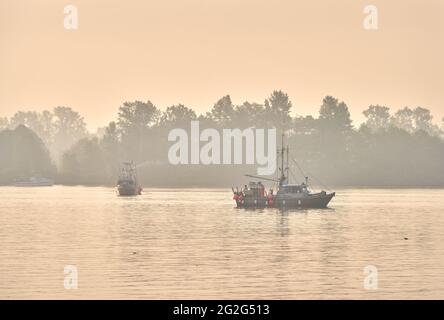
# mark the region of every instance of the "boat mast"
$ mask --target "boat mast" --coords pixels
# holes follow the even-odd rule
[[[286,165],[286,176],[289,181],[289,147],[287,144],[286,151],[287,158]]]
[[[284,133],[282,133],[281,146],[281,151],[280,149],[281,157],[281,176],[279,180],[281,186],[283,182],[284,182],[286,178],[285,176],[285,172],[284,161],[286,147],[285,149],[284,144]],[[287,156],[287,163],[288,161],[288,154]]]

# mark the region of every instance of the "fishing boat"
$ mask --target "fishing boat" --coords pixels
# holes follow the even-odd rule
[[[136,167],[133,162],[124,162],[121,167],[117,184],[117,189],[120,196],[132,196],[141,195],[142,191],[142,187],[140,185],[138,181]]]
[[[263,208],[267,207],[285,209],[312,208],[326,208],[335,195],[335,192],[328,193],[323,190],[316,193],[312,192],[309,183],[309,178],[305,176],[305,181],[300,184],[293,184],[289,183],[290,170],[288,165],[289,159],[289,147],[284,147],[284,135],[282,135],[282,146],[278,152],[278,156],[281,162],[279,170],[281,175],[278,179],[273,179],[251,175],[245,175],[260,181],[256,182],[250,182],[248,186],[246,185],[241,190],[232,188],[233,194],[233,198],[236,202],[237,208]],[[262,181],[271,181],[277,184],[277,193],[272,189],[267,193]]]
[[[54,180],[48,178],[40,177],[36,176],[38,177],[32,177],[24,179],[23,178],[19,179],[14,180],[14,186],[19,187],[49,187],[54,185]]]

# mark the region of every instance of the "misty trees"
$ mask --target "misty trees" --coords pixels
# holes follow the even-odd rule
[[[292,105],[288,95],[281,91],[276,90],[265,100],[264,104],[260,104],[247,101],[240,105],[235,106],[232,101],[229,95],[224,96],[216,102],[210,112],[203,117],[212,122],[219,128],[239,128],[256,127],[260,128],[267,127],[274,127],[280,130],[290,127],[291,121],[290,113]]]
[[[367,120],[358,130],[354,129],[347,104],[328,95],[322,100],[318,116],[290,116],[292,104],[287,94],[281,91],[274,91],[262,104],[247,101],[239,105],[234,105],[229,95],[224,96],[215,103],[210,111],[199,115],[192,109],[182,104],[171,105],[162,112],[150,101],[125,102],[119,109],[117,120],[103,129],[100,137],[92,138],[88,134],[82,117],[70,108],[58,107],[52,111],[36,112],[18,112],[10,119],[0,118],[0,130],[23,124],[32,129],[53,149],[58,140],[57,150],[64,150],[59,169],[59,181],[69,184],[114,184],[120,162],[131,160],[139,165],[139,176],[145,184],[160,185],[179,183],[183,185],[198,184],[215,185],[230,184],[251,169],[245,166],[229,167],[198,166],[192,167],[171,167],[166,158],[170,144],[167,139],[170,130],[176,128],[188,129],[192,120],[199,120],[201,128],[227,129],[252,127],[286,129],[291,152],[309,175],[314,174],[328,184],[349,185],[444,185],[444,176],[441,169],[444,152],[444,118],[440,128],[435,122],[429,110],[421,107],[413,108],[405,107],[392,114],[387,106],[370,105],[363,113]],[[8,143],[4,144],[4,137],[11,134],[11,130],[6,130],[0,142],[0,161],[5,161],[12,147]],[[45,172],[44,168],[28,170],[32,163],[17,161],[18,166],[25,168],[23,172]],[[0,176],[4,176],[11,166],[0,166]],[[32,158],[29,154],[21,153],[20,156]],[[19,172],[14,170],[9,179]],[[292,170],[298,171],[293,163]]]
[[[116,122],[112,122],[104,129],[104,134],[100,142],[100,147],[103,153],[104,164],[107,172],[108,179],[116,174],[118,170],[119,163],[123,157],[122,156],[121,146],[120,141],[120,137],[117,126]]]
[[[350,117],[350,113],[346,104],[331,96],[326,96],[323,101],[319,111],[318,128],[321,135],[321,139],[320,144],[324,150],[329,150],[330,152],[331,163],[335,164],[336,161],[342,165],[344,164],[344,161],[339,160],[349,151],[350,138],[353,133],[352,130],[352,122]]]
[[[211,110],[207,115],[210,120],[214,121],[217,126],[222,127],[230,126],[234,121],[236,117],[235,113],[234,106],[229,95],[226,95],[217,101]]]
[[[60,182],[68,184],[85,184],[98,185],[112,182],[108,177],[107,167],[104,159],[102,150],[100,146],[98,138],[85,138],[78,141],[71,149],[64,153],[62,160]]]
[[[95,167],[105,168],[106,181],[114,181],[119,162],[126,160],[133,160],[138,164],[144,164],[138,173],[143,181],[156,185],[175,182],[180,177],[182,185],[194,184],[198,181],[221,184],[228,183],[248,170],[245,166],[231,168],[229,173],[223,168],[197,166],[192,168],[186,167],[171,167],[166,160],[169,145],[166,138],[172,128],[189,128],[190,121],[198,119],[203,127],[221,128],[274,127],[281,129],[282,124],[286,126],[291,153],[304,168],[305,173],[319,177],[326,183],[340,185],[378,185],[435,184],[444,183],[444,175],[436,173],[444,155],[444,142],[431,136],[437,126],[433,124],[430,112],[423,108],[404,108],[391,115],[388,107],[377,105],[370,105],[363,113],[367,119],[359,130],[354,130],[348,107],[345,103],[332,96],[327,96],[323,99],[317,116],[295,117],[290,116],[292,105],[288,96],[280,91],[274,91],[264,104],[248,102],[235,106],[228,95],[218,100],[209,112],[198,116],[192,109],[181,104],[174,105],[161,112],[150,102],[135,102],[125,103],[119,110],[118,121],[108,126],[102,139],[88,142],[82,141],[64,158],[65,168],[72,168],[71,173],[82,170],[91,159],[81,162],[86,156],[78,156],[93,148],[98,148],[102,152],[96,154]],[[161,166],[156,166],[156,161],[160,161]],[[293,163],[292,170],[298,172]]]
[[[246,101],[240,105],[235,105],[233,104],[229,95],[225,96],[218,100],[209,113],[205,115],[206,120],[211,121],[219,128],[241,128],[256,127],[260,128],[276,126],[277,127],[282,125],[284,119],[289,120],[286,116],[287,112],[281,113],[284,108],[288,107],[288,96],[281,92],[276,91],[268,100],[267,98],[268,107],[267,111],[264,104]]]
[[[281,128],[284,130],[290,126],[291,118],[290,113],[292,105],[288,95],[282,91],[278,91],[274,90],[268,99],[267,97],[264,104],[265,106],[265,118],[268,123],[271,127]]]
[[[414,110],[408,107],[404,107],[404,108],[397,111],[391,120],[391,124],[396,127],[406,131],[412,133],[419,131],[424,131],[433,136],[439,136],[441,133],[439,126],[432,123],[433,117],[431,114],[430,110],[420,107],[416,107]]]
[[[151,156],[151,160],[163,161],[164,163],[166,160],[165,156],[168,151],[168,143],[160,144],[154,141],[166,141],[169,131],[176,128],[187,128],[190,126],[190,122],[198,118],[194,110],[185,106],[182,104],[178,104],[169,107],[163,112],[159,122],[154,131],[152,139],[153,139],[154,143],[153,142],[154,147],[151,147],[152,152]]]
[[[387,107],[380,106],[371,106],[363,112],[364,115],[367,119],[364,125],[374,132],[380,130],[386,130],[391,126],[395,127],[408,132],[413,133],[419,131],[424,131],[433,136],[438,136],[441,134],[441,130],[438,125],[432,123],[433,117],[431,114],[430,110],[420,107],[413,109],[406,107],[399,110],[392,116],[390,114],[390,109]]]
[[[374,132],[382,129],[384,130],[388,128],[390,124],[391,119],[390,110],[388,107],[377,105],[372,105],[367,108],[363,113],[367,120],[366,120],[365,124],[368,128]]]
[[[163,113],[160,120],[160,125],[165,126],[169,128],[179,128],[188,127],[191,121],[196,120],[197,116],[194,110],[184,106],[183,104],[177,104],[179,105],[174,105],[167,108]]]
[[[21,125],[23,125],[27,127],[36,133],[43,141],[48,147],[52,145],[53,139],[53,131],[52,116],[49,111],[44,111],[41,113],[30,111],[18,111],[11,118],[9,122],[9,128],[15,128]]]
[[[251,103],[247,101],[242,104],[243,105],[236,106],[235,111],[234,123],[234,127],[243,128],[251,127],[255,127],[262,128],[267,126],[267,122],[265,114],[265,106],[261,104],[255,103]]]
[[[86,125],[82,116],[77,112],[68,107],[59,106],[53,109],[53,117],[54,121],[52,121],[53,127],[53,141],[52,150],[57,158],[61,155],[72,146],[79,140],[87,136]],[[50,115],[47,115],[49,121]]]
[[[440,126],[432,123],[433,117],[431,114],[430,110],[420,107],[418,107],[413,110],[414,115],[415,129],[417,131],[423,131],[427,133],[432,136],[439,136],[441,135]]]
[[[118,173],[119,164],[124,161],[133,161],[140,166],[139,173],[142,177],[146,175],[144,168],[148,165],[163,159],[167,152],[166,138],[168,130],[177,127],[189,126],[191,120],[195,120],[197,116],[193,110],[181,104],[170,106],[163,113],[151,102],[133,101],[135,102],[125,102],[119,109],[117,121],[109,124],[105,129],[102,139],[82,139],[64,155],[62,163],[62,175],[67,182],[75,184],[82,180],[83,172],[89,172],[88,163],[97,168],[99,174],[87,181],[94,184],[93,180],[98,182],[101,178],[104,183],[111,183]],[[82,172],[80,179],[74,172]]]
[[[444,116],[441,121],[440,132],[440,134],[439,134],[442,139],[444,139]]]
[[[9,122],[8,118],[4,117],[0,117],[0,131],[8,128],[9,126]]]
[[[39,175],[51,177],[55,174],[55,168],[52,163],[49,153],[41,139],[31,130],[23,125],[20,125],[13,130],[4,130],[0,132],[0,184],[7,184],[12,183],[14,179],[21,178],[27,178]]]
[[[321,129],[333,133],[346,133],[350,131],[352,127],[352,122],[350,117],[350,113],[347,106],[344,102],[340,102],[335,98],[331,96],[326,96],[323,100],[319,113],[319,120]]]
[[[259,128],[270,127],[274,127],[280,130],[284,128],[288,128],[291,122],[291,118],[290,113],[292,105],[287,94],[281,91],[273,91],[269,98],[267,98],[263,104],[245,101],[242,105],[234,105],[229,94],[223,97],[216,102],[210,112],[207,112],[205,116],[199,118],[208,122],[213,122],[217,128],[240,128],[255,127]]]
[[[97,137],[80,139],[68,150],[62,156],[59,167],[59,182],[66,184],[82,184],[89,185],[112,184],[119,168],[119,163],[123,161],[121,140],[116,122],[111,122],[108,126],[104,128],[104,133],[102,138]]]
[[[253,126],[256,127],[275,127],[279,129],[286,127],[288,128],[291,122],[291,118],[290,113],[292,104],[287,94],[281,91],[276,90],[265,100],[264,104],[253,103],[247,101],[240,105],[235,106],[228,94],[217,101],[209,113],[206,114],[206,118],[212,121],[220,128],[244,128]]]
[[[121,132],[122,136],[128,136],[141,134],[148,128],[152,127],[158,121],[160,116],[160,112],[154,104],[150,101],[145,102],[137,101],[132,102],[126,102],[119,108],[117,124]]]
[[[353,179],[355,185],[362,184],[360,181],[366,181],[366,185],[381,186],[431,186],[442,185],[444,181],[444,176],[439,166],[444,156],[444,141],[421,130],[411,133],[397,127],[391,126],[386,130],[382,130],[372,134],[361,132],[362,141],[366,145],[355,152],[362,158],[360,162],[356,164],[357,171],[349,180]]]
[[[392,124],[396,127],[406,131],[410,133],[413,133],[415,128],[414,129],[413,111],[409,108],[408,107],[404,107],[403,109],[398,110],[395,114],[392,119]]]
[[[14,133],[15,139],[12,145],[13,149],[2,148],[2,155],[10,151],[17,163],[9,178],[16,178],[21,175],[28,176],[35,174],[48,175],[53,175],[55,172],[55,168],[51,161],[51,153],[53,160],[58,161],[63,153],[68,150],[80,139],[87,135],[86,125],[82,117],[76,112],[70,108],[66,107],[57,107],[50,111],[37,112],[27,111],[19,111],[13,115],[9,121],[3,121],[3,125],[16,130],[10,131],[4,131]],[[19,151],[26,147],[27,151]]]
[[[117,123],[117,127],[120,134],[123,151],[123,153],[127,160],[133,159],[136,163],[141,162],[146,158],[145,154],[150,150],[150,145],[151,139],[149,139],[150,133],[152,133],[154,125],[158,123],[161,113],[151,101],[144,102],[138,101],[126,102],[119,108]]]
[[[317,119],[311,116],[303,117],[296,117],[293,121],[290,138],[290,147],[293,151],[297,160],[301,163],[311,172],[317,172],[327,179],[334,179],[338,180],[341,178],[340,173],[344,171],[350,164],[352,160],[353,139],[355,133],[352,129],[352,123],[347,105],[332,96],[326,96],[323,100],[319,110],[319,115]]]
[[[429,133],[432,127],[432,121],[433,117],[431,114],[430,110],[420,107],[418,107],[413,110],[413,116],[416,130],[422,130]]]
[[[83,119],[78,113],[67,107],[55,107],[52,112],[46,110],[41,112],[27,111],[19,111],[14,114],[8,122],[8,119],[3,120],[3,126],[13,129],[21,125],[23,125],[30,129],[40,137],[47,147],[56,161],[63,152],[67,150],[77,141],[87,135],[86,125]]]
[[[429,110],[421,107],[413,109],[405,107],[397,111],[390,119],[389,124],[386,117],[390,115],[390,110],[385,107],[380,109],[369,107],[364,113],[368,118],[366,125],[361,127],[359,134],[361,147],[355,146],[355,153],[361,160],[356,167],[359,168],[355,176],[356,181],[366,179],[370,185],[436,185],[438,180],[442,180],[438,173],[441,170],[437,167],[438,159],[444,157],[444,145],[442,140],[437,138],[441,133],[438,126],[432,123],[433,118]],[[366,131],[365,128],[376,128],[370,124],[379,123],[369,120],[376,118],[375,114],[380,115],[383,120],[377,130]]]

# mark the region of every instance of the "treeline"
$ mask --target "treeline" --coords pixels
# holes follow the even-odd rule
[[[0,132],[0,185],[9,184],[13,183],[15,179],[27,178],[40,175],[49,177],[53,177],[56,173],[56,168],[53,164],[47,148],[42,141],[33,131],[22,125],[20,125],[13,130],[7,129]]]
[[[167,140],[169,130],[176,128],[189,129],[191,120],[200,120],[200,128],[277,128],[279,132],[285,130],[292,155],[300,165],[291,161],[290,166],[296,180],[300,180],[306,175],[312,176],[314,184],[324,184],[335,186],[444,186],[444,171],[442,165],[444,158],[443,126],[436,125],[429,110],[420,107],[406,108],[393,112],[386,106],[371,105],[363,113],[367,121],[358,127],[354,127],[346,103],[328,95],[322,100],[318,116],[291,116],[293,106],[287,94],[281,91],[274,91],[263,103],[245,102],[240,105],[233,105],[230,96],[223,96],[207,113],[199,115],[190,108],[181,104],[170,106],[163,112],[150,101],[125,102],[119,109],[116,121],[112,122],[97,135],[88,134],[82,117],[69,108],[59,107],[53,110],[40,113],[20,112],[10,119],[0,118],[0,128],[12,128],[22,123],[37,133],[48,147],[57,166],[57,181],[64,184],[111,185],[115,183],[121,161],[133,160],[138,165],[139,175],[144,186],[227,186],[245,183],[244,173],[256,173],[253,166],[216,165],[195,165],[173,166],[168,163],[167,154],[172,143]]]
[[[21,125],[24,125],[36,133],[42,140],[49,150],[53,159],[58,159],[61,155],[75,144],[79,140],[88,136],[88,134],[84,120],[79,114],[70,108],[59,106],[50,111],[37,112],[33,111],[19,111],[13,115],[10,119],[2,117],[0,117],[0,130],[5,129],[10,129],[12,130]]]

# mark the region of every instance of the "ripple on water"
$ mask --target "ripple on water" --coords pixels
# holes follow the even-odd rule
[[[51,188],[0,188],[0,298],[62,299],[93,298],[128,299],[135,298],[168,299],[223,299],[376,298],[444,298],[444,216],[444,190],[345,189],[338,192],[329,210],[306,210],[283,212],[273,209],[250,211],[234,209],[230,191],[206,189],[147,189],[142,197],[120,198],[112,188],[58,187]],[[64,290],[64,265],[76,265],[78,272],[78,290]],[[364,268],[372,264],[378,269],[378,290],[364,290]]]

